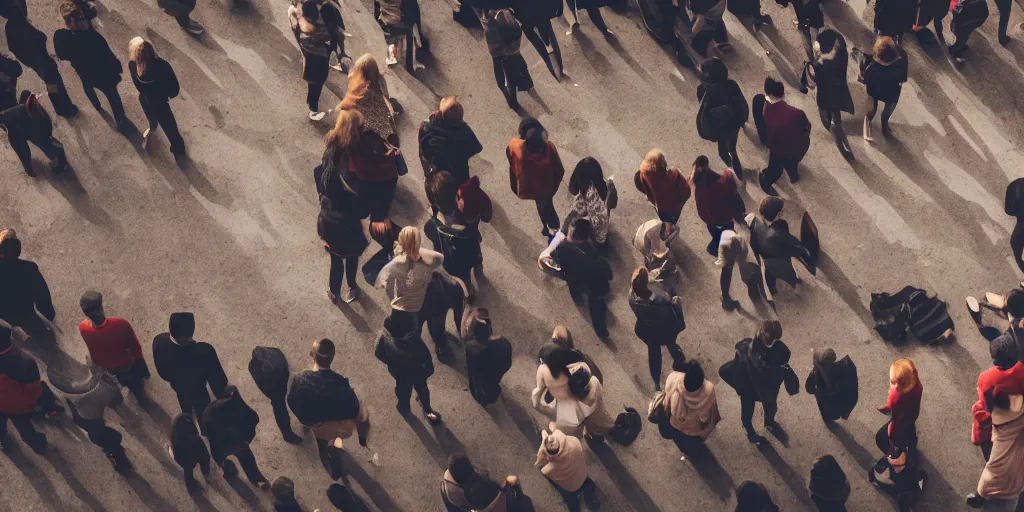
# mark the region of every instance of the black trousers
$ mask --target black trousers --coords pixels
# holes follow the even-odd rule
[[[144,379],[149,378],[149,372],[148,367],[144,359],[138,359],[125,368],[116,369],[109,372],[117,378],[119,384],[129,389],[139,400],[145,396],[144,385]]]
[[[209,395],[205,388],[200,391],[176,391],[176,393],[182,413],[191,415],[200,427],[200,431],[204,432],[202,419],[204,411],[210,403]]]
[[[696,34],[691,41],[691,46],[703,57],[707,57],[708,47],[712,40],[719,43],[725,43],[729,41],[728,35],[724,21],[718,23],[714,28],[705,28]]]
[[[1023,219],[1019,218],[1010,237],[1010,244],[1012,252],[1019,269],[1024,273],[1024,222],[1022,222]]]
[[[588,477],[580,488],[575,491],[570,491],[566,490],[560,486],[549,477],[545,477],[557,491],[566,505],[569,512],[580,512],[580,495],[587,496],[589,500],[596,498],[596,487],[593,481]]]
[[[287,390],[283,389],[277,393],[270,397],[274,418],[277,425],[283,436],[287,438],[295,435],[291,427],[291,419],[286,399]]]
[[[174,155],[184,154],[185,150],[185,144],[177,125],[176,120],[170,107],[168,102],[149,102],[146,97],[140,95],[140,103],[147,118],[149,125],[149,130],[155,130],[158,125],[162,128],[169,141],[170,146],[170,150]]]
[[[891,103],[885,102],[882,112],[881,123],[883,132],[887,132],[889,129],[889,121],[897,105],[897,101]],[[870,122],[873,121],[878,109],[879,100],[872,99],[872,107],[866,115],[866,119]]]
[[[245,447],[232,454],[238,461],[242,469],[250,483],[255,484],[267,481],[259,469],[253,453],[250,446],[246,445]],[[224,460],[219,461],[219,465],[223,468],[227,461],[226,457]]]
[[[48,95],[54,108],[55,113],[62,116],[69,115],[74,107],[73,103],[69,96],[58,66],[55,60],[47,55],[47,59],[41,63],[41,67],[34,67],[32,68],[40,78],[46,85]]]
[[[319,102],[324,82],[314,83],[311,82],[307,84],[307,95],[306,100],[308,108],[312,112],[319,112]]]
[[[753,428],[752,421],[755,405],[757,401],[752,397],[747,397],[741,396],[741,421],[744,428],[748,435],[757,435]],[[764,410],[764,421],[765,425],[774,423],[777,410],[777,400],[762,401],[762,406]]]
[[[356,278],[359,272],[358,265],[358,256],[350,257],[345,257],[339,256],[330,252],[329,291],[337,296],[340,292],[343,278],[344,277],[350,289],[357,287]]]
[[[718,143],[718,152],[720,157],[726,165],[732,168],[736,172],[737,176],[742,176],[742,167],[737,152],[737,148],[739,129],[734,132],[725,134],[720,137]]]
[[[731,299],[730,292],[733,270],[735,264],[728,264],[722,267],[720,275],[720,287],[723,301],[729,300]]]
[[[973,28],[961,28],[954,23],[950,24],[956,41],[949,47],[949,51],[952,55],[956,56],[966,49],[968,39],[975,29]]]
[[[527,24],[522,25],[523,32],[526,37],[534,47],[545,63],[550,73],[555,77],[555,72],[552,60],[546,49],[546,44],[550,44],[560,72],[564,69],[559,45],[549,19],[537,25]]]
[[[422,407],[425,412],[433,412],[430,403],[430,393],[426,380],[419,381],[403,380],[396,380],[395,393],[398,400],[398,405],[401,410],[410,410],[411,396],[413,389],[415,389]]]
[[[187,486],[195,485],[194,468],[198,465],[204,475],[209,475],[211,467],[210,453],[206,450],[204,450],[199,454],[199,459],[194,463],[186,467],[179,462],[184,472],[184,479]]]
[[[31,420],[32,413],[12,415],[0,413],[0,442],[6,445],[10,443],[11,439],[7,429],[8,419],[12,423],[23,441],[35,450],[40,452],[46,445],[46,436],[35,428]]]
[[[1007,39],[1007,31],[1011,13],[1012,0],[994,0],[999,12],[998,33],[1000,44],[1004,44]]]
[[[819,108],[819,116],[826,130],[829,130],[833,137],[838,149],[842,152],[846,152],[846,136],[842,126],[841,110],[828,110]]]
[[[781,177],[784,171],[789,176],[790,181],[799,180],[798,168],[799,160],[794,160],[777,156],[770,153],[767,167],[764,169],[759,177],[759,184],[762,189],[767,190],[777,182]]]
[[[106,456],[111,457],[119,458],[124,456],[124,450],[121,444],[122,436],[118,431],[106,425],[102,418],[94,419],[86,419],[82,418],[76,414],[72,414],[74,423],[84,430],[87,434],[90,441],[101,448]]]
[[[647,345],[648,353],[648,359],[650,375],[656,386],[660,386],[662,366],[662,346],[655,343],[651,343]],[[683,360],[685,357],[682,350],[676,342],[664,345],[674,360]]]
[[[63,146],[58,140],[51,136],[47,138],[38,136],[25,134],[20,131],[8,131],[8,138],[12,148],[15,152],[21,162],[26,173],[33,175],[31,152],[29,145],[29,141],[40,150],[56,165],[62,165],[66,160],[66,154]]]
[[[334,480],[340,479],[343,473],[341,453],[341,449],[337,448],[333,445],[333,440],[325,440],[317,438],[316,441],[319,455],[322,465],[327,471],[330,477]]]
[[[607,307],[605,294],[596,294],[587,289],[579,288],[575,288],[570,284],[570,294],[575,302],[582,299],[585,294],[593,328],[600,339],[608,336],[607,321]]]
[[[548,229],[552,234],[560,228],[560,220],[553,203],[553,198],[548,198],[544,199],[539,199],[535,200],[536,206],[542,225],[542,230]]]
[[[100,105],[99,99],[96,94],[96,90],[102,92],[110,104],[111,112],[115,120],[119,122],[126,121],[127,119],[121,98],[117,90],[116,85],[103,88],[96,87],[83,80],[82,83],[85,94],[90,102],[98,109]]]
[[[608,31],[607,25],[602,16],[599,8],[595,7],[585,9],[596,27],[603,33]],[[577,6],[577,0],[566,0],[573,18],[573,23],[578,23]]]
[[[735,227],[733,222],[729,222],[721,225],[715,225],[707,224],[706,226],[711,238],[711,240],[706,247],[707,252],[712,256],[718,257],[718,248],[723,230],[733,230]]]

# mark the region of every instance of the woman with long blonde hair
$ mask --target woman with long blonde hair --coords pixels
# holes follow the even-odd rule
[[[140,103],[149,123],[148,127],[143,133],[143,146],[146,146],[153,131],[158,125],[162,128],[170,143],[170,151],[176,156],[184,155],[185,151],[184,141],[180,133],[174,116],[169,105],[169,99],[179,96],[180,86],[176,75],[170,64],[158,56],[152,44],[141,37],[134,37],[128,45],[129,60],[128,67],[133,82],[139,93]]]
[[[890,379],[890,389],[886,404],[877,410],[884,414],[889,414],[892,418],[876,433],[876,444],[885,454],[895,447],[907,449],[911,457],[916,454],[917,438],[915,423],[919,415],[923,390],[915,364],[909,359],[899,359],[894,362],[889,371]]]
[[[377,62],[371,54],[367,53],[357,59],[349,73],[348,88],[345,96],[338,106],[338,110],[354,110],[363,115],[363,126],[365,130],[373,131],[383,139],[396,146],[398,145],[397,129],[394,117],[395,113],[389,95],[386,81],[381,72]]]
[[[418,320],[418,314],[423,305],[428,285],[434,272],[440,269],[443,263],[443,254],[421,247],[422,232],[414,226],[405,226],[400,232],[394,247],[394,258],[383,267],[377,279],[376,286],[385,290],[392,307],[389,323],[392,334],[397,337],[419,329],[422,325]]]

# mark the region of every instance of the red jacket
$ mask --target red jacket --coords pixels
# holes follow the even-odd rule
[[[729,222],[738,214],[737,207],[743,200],[737,197],[737,179],[731,169],[726,169],[717,181],[707,186],[694,186],[693,193],[699,218],[708,225],[720,226]]]
[[[143,357],[140,344],[129,322],[121,318],[109,317],[98,328],[93,326],[91,320],[85,319],[79,324],[79,331],[89,351],[92,361],[105,370],[110,371],[123,368]]]
[[[896,387],[892,386],[883,412],[891,413],[891,420],[888,430],[889,438],[895,444],[909,441],[916,433],[915,424],[920,412],[920,408],[923,391],[923,385],[919,381],[914,387],[905,393],[900,393]]]
[[[42,387],[37,363],[32,357],[25,354],[13,347],[0,355],[0,413],[11,415],[27,414],[33,412],[42,393]]]
[[[972,407],[973,422],[971,439],[973,444],[978,445],[991,442],[992,425],[991,416],[986,407],[984,394],[988,390],[994,388],[995,394],[1003,393],[1014,394],[1024,394],[1024,364],[1018,362],[1012,367],[1005,370],[995,366],[981,373],[978,378],[977,386],[978,400]]]
[[[767,144],[771,154],[786,159],[799,161],[805,156],[810,146],[810,134],[811,124],[803,111],[780,100],[774,104],[766,101],[762,112],[767,131]]]
[[[547,142],[547,150],[537,155],[525,150],[525,139],[513,138],[508,145],[506,153],[510,166],[510,182],[513,192],[521,199],[547,199],[553,197],[559,187],[565,172],[557,150],[552,142]]]
[[[648,199],[657,209],[658,213],[678,217],[681,213],[683,207],[691,195],[691,189],[688,182],[676,168],[670,168],[663,172],[655,171],[637,171],[634,177],[634,183],[637,189],[646,195]]]

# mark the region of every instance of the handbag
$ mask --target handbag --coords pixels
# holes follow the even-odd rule
[[[656,424],[660,424],[669,420],[669,413],[666,404],[667,397],[663,391],[659,391],[651,401],[648,408],[647,420],[651,423]]]
[[[799,378],[789,364],[785,364],[782,368],[785,373],[784,376],[784,383],[787,393],[791,396],[798,394],[800,386]]]

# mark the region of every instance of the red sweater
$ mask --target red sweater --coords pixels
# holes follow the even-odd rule
[[[564,168],[557,150],[553,143],[547,141],[547,149],[540,153],[532,153],[526,150],[525,139],[514,138],[509,143],[506,153],[510,166],[510,179],[513,191],[521,199],[543,200],[553,197],[564,177]]]
[[[717,181],[707,186],[694,186],[694,197],[699,218],[708,225],[720,226],[733,220],[737,204],[734,198],[737,194],[737,179],[731,169],[726,169]]]
[[[691,189],[688,182],[676,168],[670,168],[663,172],[653,171],[637,171],[634,177],[634,183],[637,189],[646,195],[650,202],[654,204],[659,214],[679,216],[684,205],[691,195]]]
[[[891,421],[888,431],[890,440],[897,441],[909,441],[915,433],[915,424],[920,412],[920,408],[923,391],[923,387],[919,381],[915,387],[905,393],[900,393],[895,386],[891,388],[885,408],[885,412],[891,413]]]
[[[991,442],[991,435],[992,429],[991,416],[986,407],[984,395],[987,390],[995,388],[995,394],[1003,393],[1012,394],[1024,394],[1024,364],[1018,362],[1012,367],[1006,370],[994,366],[979,375],[977,385],[978,400],[972,408],[973,421],[972,432],[972,443],[976,445]]]
[[[105,370],[110,371],[124,367],[143,357],[140,344],[129,322],[125,319],[109,317],[98,327],[93,327],[91,320],[85,319],[79,324],[79,331],[89,351],[92,361]]]
[[[771,154],[787,159],[799,161],[804,157],[810,146],[809,134],[811,129],[811,124],[803,111],[789,105],[784,101],[779,101],[773,104],[766,101],[762,112],[767,131],[767,145]]]

